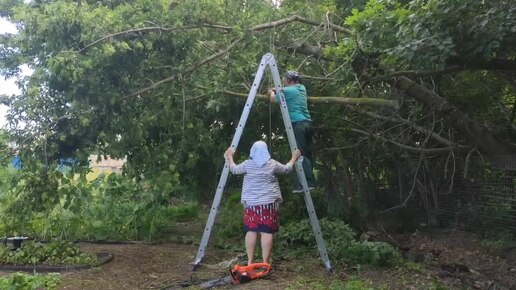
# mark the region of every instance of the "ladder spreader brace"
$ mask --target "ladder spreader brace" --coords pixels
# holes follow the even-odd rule
[[[267,67],[270,68],[275,86],[276,91],[280,97],[280,108],[286,130],[290,148],[293,151],[297,149],[297,146],[291,122],[282,88],[281,80],[275,58],[271,53],[266,53],[262,58],[257,71],[234,136],[230,146],[236,151],[254,101],[262,78]],[[313,203],[308,185],[302,166],[303,157],[300,157],[295,164],[297,175],[303,186],[304,197],[310,220],[311,226],[315,236],[319,253],[325,266],[328,271],[333,271],[327,252],[327,251]],[[221,199],[229,174],[229,165],[226,159],[219,181],[208,219],[204,230],[203,235],[193,267],[194,272],[199,266],[204,256],[219,207]]]

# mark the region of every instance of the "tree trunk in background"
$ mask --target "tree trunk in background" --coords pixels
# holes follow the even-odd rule
[[[432,195],[432,199],[434,206],[434,211],[438,211],[439,210],[439,206],[436,188],[433,181],[438,180],[434,178],[434,173],[429,165],[427,160],[422,161],[424,162],[425,169],[427,173],[429,188],[430,186],[430,191]]]
[[[399,196],[399,203],[403,203],[405,199],[405,192],[406,190],[405,181],[406,183],[405,178],[402,167],[399,162],[396,167],[397,169],[398,184]]]
[[[360,158],[358,158],[358,165],[357,184],[357,188],[356,197],[353,203],[357,211],[358,216],[358,222],[360,227],[363,228],[365,227],[367,219],[369,212],[367,200],[367,189],[365,181],[366,174],[365,171],[365,167],[364,163],[362,159],[364,155],[361,153],[357,153],[360,154]]]
[[[340,194],[340,188],[338,184],[335,180],[335,173],[332,167],[330,162],[327,162],[331,166],[326,166],[324,171],[327,179],[327,186],[325,191],[326,195],[328,214],[330,216],[342,218],[347,208],[343,202],[342,196]]]
[[[337,168],[338,172],[341,177],[344,184],[344,190],[345,194],[344,197],[348,200],[354,200],[356,197],[356,193],[355,188],[352,181],[351,174],[349,171],[346,159],[342,152],[339,152],[337,161],[338,159],[340,162],[339,166]],[[348,203],[349,204],[350,203],[346,201],[346,203]]]
[[[513,145],[498,139],[490,130],[471,119],[464,113],[455,106],[434,92],[424,87],[405,77],[400,77],[395,79],[393,86],[418,101],[426,105],[448,119],[451,126],[466,138],[472,145],[476,145],[483,149],[491,159],[499,165],[505,168],[511,168],[515,166],[505,160],[504,155],[512,155],[516,153],[516,147]]]

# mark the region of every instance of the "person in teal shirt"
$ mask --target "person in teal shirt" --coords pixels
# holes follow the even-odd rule
[[[313,159],[313,135],[312,122],[307,103],[307,92],[305,86],[301,84],[299,74],[295,71],[288,71],[283,80],[285,85],[283,89],[283,93],[285,97],[289,115],[291,120],[297,145],[303,156],[303,167],[309,188],[312,189],[315,187],[315,178],[312,165]],[[275,89],[269,89],[268,94],[271,102],[280,102],[279,94],[276,94]],[[302,192],[303,190],[302,186],[299,180],[296,179],[296,183],[294,192]]]

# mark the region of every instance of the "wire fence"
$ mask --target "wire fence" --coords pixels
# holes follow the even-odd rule
[[[453,186],[449,192],[440,192],[439,199],[441,206],[438,212],[446,223],[445,225],[460,229],[470,230],[487,235],[516,234],[516,188],[515,184],[516,174],[516,156],[498,156],[492,161],[480,157],[458,160],[455,175],[453,179]]]
[[[418,229],[423,225],[435,228],[441,227],[472,231],[486,237],[500,238],[505,237],[516,237],[516,156],[498,156],[488,159],[479,155],[462,157],[449,155],[449,157],[434,157],[424,158],[409,156],[402,157],[396,165],[397,169],[390,168],[391,175],[382,179],[382,183],[365,184],[354,193],[357,199],[363,199],[367,209],[376,217],[375,222],[394,230],[406,231]],[[329,182],[325,191],[330,192],[335,188],[346,188],[342,178],[338,176],[339,182]],[[358,197],[361,191],[364,196]],[[335,200],[328,203],[335,204]]]

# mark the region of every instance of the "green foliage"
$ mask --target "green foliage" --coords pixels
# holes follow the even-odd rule
[[[419,263],[411,262],[406,261],[403,265],[405,267],[409,270],[413,272],[420,273],[422,273],[424,268],[423,269],[423,264]]]
[[[431,290],[450,290],[450,288],[444,285],[443,284],[443,283],[437,280],[435,280],[430,283],[432,284],[428,286],[428,289]]]
[[[511,37],[510,26],[516,22],[513,12],[515,8],[506,2],[502,1],[494,1],[487,3],[482,3],[474,0],[460,1],[433,0],[429,1],[412,1],[408,4],[403,1],[390,1],[370,0],[363,10],[353,9],[353,15],[346,19],[346,23],[360,33],[365,46],[369,52],[385,53],[387,59],[395,60],[399,64],[410,64],[419,69],[441,69],[445,68],[450,58],[459,55],[466,58],[486,57],[492,55],[506,43],[512,41]]]
[[[335,282],[330,285],[330,289],[341,290],[373,290],[376,288],[371,287],[371,283],[369,282],[358,279],[350,279],[350,280],[343,282]]]
[[[0,256],[0,264],[33,265],[45,264],[50,265],[93,265],[97,263],[97,259],[93,255],[80,252],[79,247],[68,242],[64,241],[53,241],[49,243],[42,243],[31,241],[22,242],[22,246],[14,251],[7,247],[1,247]]]
[[[281,185],[283,185],[281,189],[282,195],[284,201],[280,204],[281,210],[281,223],[286,225],[292,222],[305,219],[308,215],[305,202],[303,193],[292,193],[292,187],[287,187],[286,184],[288,184],[288,180],[282,180]],[[316,211],[318,216],[323,217],[327,216],[327,206],[324,199],[324,192],[317,189],[312,191],[311,190],[311,194],[314,205]]]
[[[290,290],[297,289],[303,289],[326,290],[375,290],[369,281],[364,281],[357,278],[353,278],[343,281],[333,281],[329,284],[328,281],[313,281],[306,279],[301,279],[294,282],[286,289]]]
[[[0,277],[0,288],[7,290],[37,290],[41,289],[48,290],[57,290],[61,280],[60,275],[56,273],[49,274],[45,275],[37,274],[32,275],[21,273],[14,273],[4,277]]]
[[[219,213],[217,219],[217,224],[213,231],[214,238],[213,239],[214,246],[225,249],[229,249],[242,246],[242,241],[244,236],[243,223],[243,207],[240,202],[241,192],[234,192],[232,193],[228,193],[228,198],[223,203],[219,210]]]
[[[368,264],[381,267],[390,266],[396,263],[400,262],[400,256],[398,251],[391,245],[387,243],[383,242],[376,242],[364,241],[358,242],[354,241],[346,248],[340,248],[341,253],[336,255],[343,257],[356,264]]]
[[[152,187],[147,187],[143,183],[137,184],[133,180],[114,174],[105,177],[101,175],[97,180],[78,185],[73,181],[61,187],[74,192],[80,190],[83,194],[71,194],[71,201],[58,204],[46,211],[38,212],[32,212],[23,207],[24,199],[14,194],[3,194],[3,202],[0,212],[0,234],[9,236],[18,234],[31,235],[45,239],[49,239],[56,236],[69,240],[133,240],[138,239],[153,240],[161,238],[169,231],[174,222],[188,220],[197,217],[200,209],[197,203],[184,203],[172,205],[155,199],[161,195],[154,194]]]
[[[359,241],[356,240],[356,234],[347,224],[342,221],[333,221],[325,218],[320,220],[321,229],[330,255],[335,260],[353,264],[368,264],[381,267],[385,266],[389,266],[399,262],[401,257],[398,251],[389,244],[381,242]],[[291,223],[282,227],[275,240],[277,247],[284,253],[300,251],[307,252],[308,247],[312,252],[316,245],[316,241],[311,228],[309,221],[305,219],[299,222]]]
[[[513,244],[513,239],[514,235],[511,233],[502,233],[497,235],[495,236],[497,237],[489,237],[481,240],[481,244],[486,247],[492,249],[496,251],[500,251],[506,249]]]
[[[0,205],[0,232],[35,232],[41,235],[96,239],[153,239],[163,235],[171,221],[196,214],[197,203],[210,203],[223,162],[222,155],[233,133],[245,101],[228,95],[226,90],[247,94],[260,56],[269,51],[275,54],[281,73],[290,68],[300,71],[311,96],[363,97],[399,100],[402,107],[395,111],[387,108],[310,103],[310,112],[317,127],[315,164],[328,189],[314,194],[318,215],[351,216],[354,224],[362,224],[375,207],[383,209],[403,203],[403,198],[395,204],[391,194],[406,191],[400,184],[413,184],[400,176],[410,165],[405,161],[420,156],[422,147],[442,149],[458,145],[476,145],[485,136],[468,136],[474,133],[456,130],[455,113],[439,117],[431,107],[404,96],[392,86],[392,75],[412,77],[425,87],[437,93],[480,122],[490,124],[496,136],[514,143],[514,119],[511,114],[515,93],[511,66],[514,60],[516,13],[511,1],[371,0],[282,1],[281,6],[275,7],[268,1],[213,0],[197,1],[136,0],[124,1],[0,1],[0,15],[17,24],[18,34],[0,36],[0,75],[19,79],[21,94],[0,99],[9,107],[10,136],[16,143],[25,169],[15,174],[0,171],[2,190]],[[279,108],[256,102],[238,149],[244,151],[270,131],[275,157],[289,154]],[[83,180],[89,169],[86,158],[92,153],[113,157],[127,157],[123,178],[110,176],[97,188]],[[449,170],[446,157],[436,155],[422,166],[440,171],[432,177],[425,168],[425,187],[436,186],[430,192],[447,192],[448,176],[438,177]],[[288,195],[285,190],[284,223],[305,218],[303,196]],[[240,218],[236,206],[221,218],[230,221],[220,233],[221,237],[237,235]],[[53,171],[60,158],[74,157],[78,163],[69,175]],[[183,209],[167,206],[171,196],[191,202]],[[310,21],[274,21],[288,18],[296,13]],[[20,75],[20,64],[33,69],[33,74],[27,77]],[[441,135],[440,141],[426,136],[426,131]],[[270,78],[263,81],[258,92],[271,84]],[[330,23],[346,28],[333,30]],[[249,31],[257,25],[263,25],[259,31]],[[507,65],[500,74],[499,63]],[[8,152],[1,143],[0,152]]]

